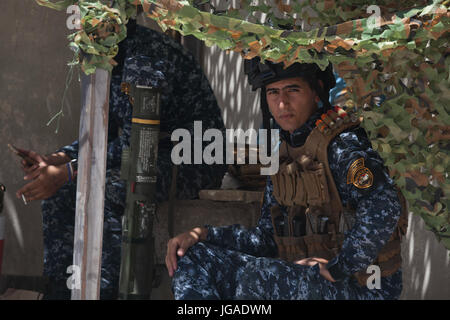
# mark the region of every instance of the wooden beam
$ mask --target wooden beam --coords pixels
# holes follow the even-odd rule
[[[98,69],[94,74],[87,76],[83,74],[81,87],[82,91],[82,107],[80,121],[78,167],[75,226],[74,245],[74,271],[75,283],[72,288],[72,300],[94,300],[99,299],[100,293],[101,265],[103,230],[105,182],[108,126],[109,98],[110,76],[109,71]]]

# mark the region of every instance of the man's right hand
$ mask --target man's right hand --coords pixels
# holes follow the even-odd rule
[[[208,230],[206,228],[198,227],[191,230],[181,234],[173,238],[168,241],[166,259],[165,257],[166,266],[168,270],[169,276],[172,277],[174,273],[177,268],[177,255],[182,257],[189,248],[197,243],[197,242],[206,240]]]

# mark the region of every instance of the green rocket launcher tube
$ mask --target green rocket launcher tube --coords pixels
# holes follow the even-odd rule
[[[150,298],[154,274],[154,240],[152,232],[153,222],[156,212],[156,171],[160,125],[160,93],[158,89],[144,86],[123,84],[122,88],[130,97],[133,107],[131,136],[129,149],[123,150],[122,159],[121,178],[125,180],[127,189],[126,208],[122,222],[122,249],[119,288],[119,299],[126,300],[138,299],[146,301]]]

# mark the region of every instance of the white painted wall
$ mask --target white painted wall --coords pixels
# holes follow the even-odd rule
[[[259,102],[259,91],[253,92],[247,82],[247,78],[244,73],[244,60],[239,53],[233,52],[226,53],[216,46],[204,48],[202,67],[212,87],[221,108],[226,128],[233,129],[241,128],[245,130],[250,128],[259,129],[262,123],[262,119]]]

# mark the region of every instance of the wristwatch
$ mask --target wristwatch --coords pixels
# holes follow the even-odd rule
[[[73,177],[77,176],[78,166],[77,159],[75,158],[70,161],[70,165],[72,170],[72,173]]]

